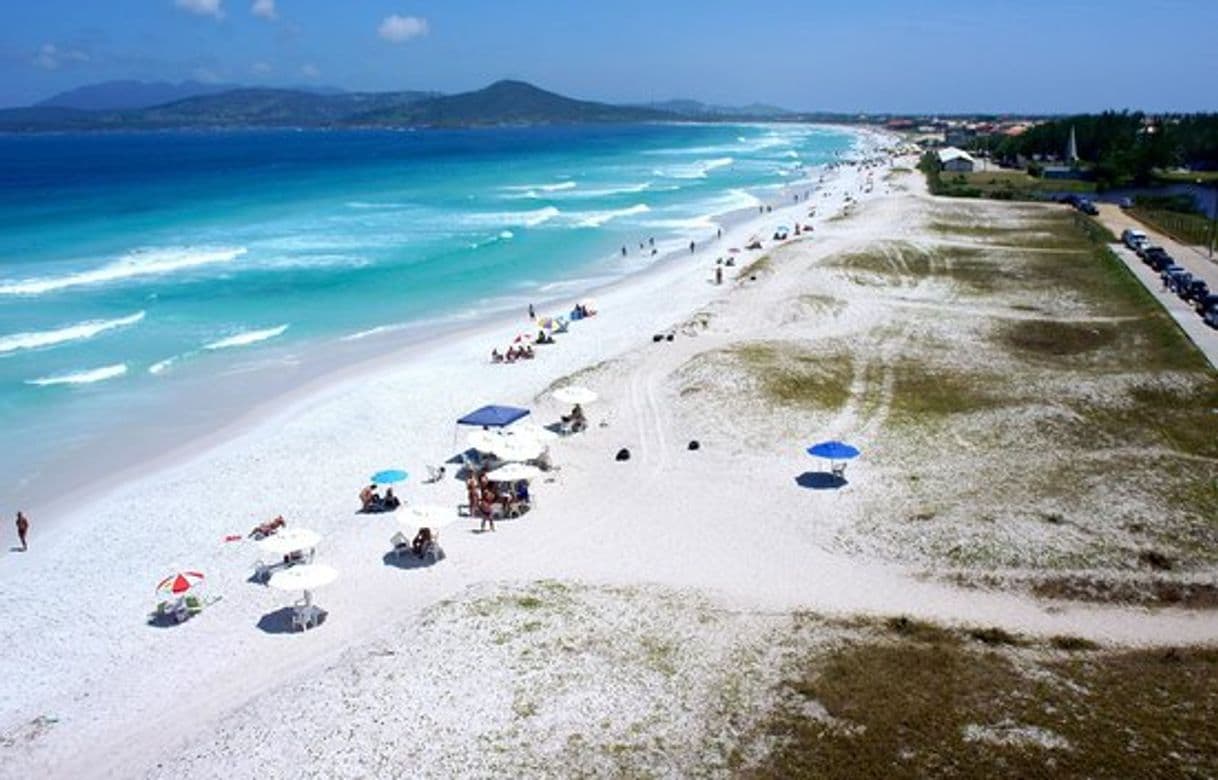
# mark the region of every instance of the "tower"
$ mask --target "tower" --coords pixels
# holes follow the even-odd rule
[[[1066,162],[1072,165],[1079,163],[1079,158],[1077,150],[1076,136],[1074,127],[1072,125],[1070,132],[1066,153]]]

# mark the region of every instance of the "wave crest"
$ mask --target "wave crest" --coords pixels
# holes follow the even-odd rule
[[[247,253],[245,248],[195,248],[181,247],[134,251],[113,262],[97,268],[53,277],[40,277],[0,283],[0,295],[36,295],[72,287],[110,283],[137,277],[170,273],[175,271],[212,264],[230,262]]]
[[[251,345],[277,337],[286,331],[290,325],[286,324],[271,328],[244,332],[207,344],[203,348],[207,350],[217,350]]]
[[[0,337],[0,355],[24,349],[35,349],[49,347],[68,342],[92,338],[106,331],[136,324],[144,319],[146,312],[142,311],[130,316],[108,320],[92,320],[53,330],[21,333]]]
[[[44,386],[50,386],[66,384],[90,384],[122,376],[127,373],[127,367],[125,363],[121,363],[94,369],[66,374],[50,376],[26,381],[27,385]]]

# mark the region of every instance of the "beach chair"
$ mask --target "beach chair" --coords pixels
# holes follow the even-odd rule
[[[327,612],[314,605],[299,602],[293,607],[292,622],[292,629],[304,631],[312,627],[316,627],[324,618]]]
[[[393,552],[395,556],[399,558],[405,555],[412,553],[412,542],[405,534],[399,531],[391,537],[391,543],[393,546]]]
[[[426,559],[430,558],[433,564],[445,558],[446,554],[439,543],[439,533],[433,530],[432,537],[425,545],[422,552],[422,557]]]
[[[443,465],[437,466],[427,465],[426,467],[428,474],[427,483],[435,483],[440,481],[446,476],[446,469]]]

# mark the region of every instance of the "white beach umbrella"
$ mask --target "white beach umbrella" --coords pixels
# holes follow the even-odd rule
[[[277,555],[287,555],[298,551],[315,548],[321,540],[321,535],[314,531],[302,528],[285,528],[273,535],[269,536],[258,542],[260,548],[269,553]]]
[[[438,529],[454,523],[459,519],[455,508],[437,505],[421,505],[407,507],[404,511],[397,513],[396,520],[400,526],[407,529],[422,528]]]
[[[597,393],[587,388],[580,386],[567,386],[558,389],[553,392],[554,398],[563,403],[576,404],[585,404],[593,402],[599,397]]]
[[[280,590],[291,591],[311,591],[332,583],[338,578],[338,571],[332,567],[324,564],[302,564],[274,573],[268,581],[268,585]]]
[[[498,445],[502,443],[503,437],[498,433],[493,431],[480,429],[472,432],[467,438],[467,442],[471,447],[480,452],[495,452]]]
[[[543,472],[537,467],[519,463],[509,463],[486,474],[489,480],[499,482],[529,481],[541,477]]]
[[[511,437],[506,437],[491,451],[502,460],[511,461],[527,461],[541,457],[545,447],[540,441],[527,436],[520,435]]]
[[[287,591],[304,591],[305,603],[311,605],[312,601],[311,591],[334,582],[338,576],[338,571],[328,565],[320,564],[302,564],[274,573],[268,581],[268,585],[277,589]]]
[[[522,435],[536,440],[544,445],[556,441],[560,438],[558,434],[538,424],[528,421],[521,421],[513,425],[505,435],[512,436]]]

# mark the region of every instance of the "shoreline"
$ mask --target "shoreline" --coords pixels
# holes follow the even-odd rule
[[[147,473],[178,466],[285,417],[290,416],[354,384],[374,380],[379,373],[391,373],[406,362],[427,360],[438,352],[482,338],[489,348],[506,340],[500,333],[516,324],[525,332],[533,325],[506,308],[496,307],[468,322],[439,323],[427,321],[386,324],[393,330],[363,339],[361,345],[349,347],[353,354],[328,362],[317,354],[332,346],[345,346],[347,336],[320,339],[303,346],[313,355],[297,362],[309,366],[303,381],[267,379],[246,398],[212,411],[208,420],[174,432],[186,434],[179,442],[162,435],[138,442],[124,441],[124,453],[115,463],[107,442],[124,434],[113,429],[108,437],[97,437],[68,456],[43,462],[43,471],[54,471],[56,478],[33,476],[36,486],[23,485],[13,492],[27,515],[39,517],[40,532],[58,528],[84,506],[145,477]],[[627,293],[634,284],[645,286],[653,277],[680,273],[712,260],[719,240],[712,238],[691,255],[679,248],[656,255],[646,266],[594,286],[566,292],[534,302],[539,316],[571,305],[577,299]],[[806,202],[786,203],[760,215],[750,207],[716,215],[711,219],[723,229],[723,241],[729,242],[735,233],[762,233],[767,221],[788,221],[808,208]],[[231,370],[214,377],[189,377],[190,386],[158,397],[156,414],[167,415],[177,408],[213,394],[212,380],[236,384],[243,371]],[[822,164],[809,169],[804,178],[767,187],[777,192],[811,190],[813,205],[818,205],[817,192],[834,184],[835,172]],[[894,143],[897,137],[871,128],[845,128],[855,137],[851,147],[839,156],[846,160],[882,143]],[[264,366],[252,369],[263,376],[275,370],[274,364],[292,357],[301,345],[277,348],[254,358]],[[821,222],[828,216],[819,212],[815,220],[803,216],[801,223]],[[768,236],[761,256],[772,248]],[[409,343],[422,338],[429,343]]]
[[[696,594],[744,615],[805,610],[831,615],[896,615],[1049,636],[1066,633],[1109,644],[1215,641],[1213,618],[1181,610],[1132,610],[1109,605],[1049,604],[1004,591],[965,591],[905,567],[832,548],[833,532],[864,513],[867,490],[807,491],[790,478],[809,466],[801,444],[812,430],[786,431],[781,416],[763,416],[725,396],[743,427],[723,426],[723,415],[694,418],[706,395],[683,404],[677,374],[696,358],[772,336],[793,301],[784,285],[819,293],[843,292],[824,274],[826,258],[903,232],[899,216],[918,204],[878,183],[849,220],[829,222],[843,199],[817,198],[817,233],[741,257],[736,271],[773,252],[774,269],[752,284],[728,277],[720,288],[708,281],[714,264],[696,255],[662,273],[639,275],[598,296],[601,314],[578,323],[536,360],[510,366],[489,364],[483,329],[463,340],[423,347],[427,358],[351,377],[262,417],[253,428],[92,498],[76,525],[35,534],[30,555],[12,555],[0,581],[0,637],[17,646],[30,635],[39,637],[38,654],[0,656],[0,672],[13,682],[0,690],[0,735],[25,738],[5,751],[0,776],[155,773],[189,758],[244,775],[265,771],[278,744],[239,749],[242,725],[282,706],[302,714],[300,744],[333,730],[333,712],[320,711],[312,686],[332,687],[363,671],[361,658],[397,655],[401,686],[442,672],[468,686],[487,658],[477,646],[458,645],[460,622],[427,623],[438,612],[466,609],[469,594],[493,599],[514,583],[561,583]],[[602,397],[588,408],[590,430],[554,444],[556,469],[536,484],[536,510],[485,535],[467,520],[443,530],[447,558],[435,566],[399,566],[387,551],[393,516],[356,514],[356,493],[373,470],[441,462],[453,454],[455,417],[484,402],[525,404],[542,424],[565,412],[544,390],[576,374]],[[278,514],[322,534],[319,559],[339,569],[340,579],[317,597],[330,614],[323,627],[290,635],[274,626],[293,597],[249,582],[258,548],[224,538]],[[175,570],[204,570],[211,600],[201,616],[171,629],[150,628],[144,619],[157,578]],[[850,323],[803,313],[828,338],[859,332],[891,313],[854,289]],[[428,485],[411,478],[399,493],[414,504],[458,504],[465,486],[454,478]],[[441,639],[443,667],[418,666],[416,650],[389,637],[430,625]],[[850,468],[883,494],[887,466],[881,456]],[[760,418],[782,439],[777,448],[736,436]],[[864,181],[865,171],[847,169],[833,182],[838,196]],[[469,717],[445,699],[426,713],[445,722]],[[352,703],[384,686],[369,678],[349,691]],[[486,706],[512,711],[492,682]],[[676,342],[652,344],[648,333],[677,330]],[[474,611],[467,616],[496,630],[496,618]],[[683,327],[700,314],[713,324],[705,328]],[[614,462],[619,446],[632,449],[630,462]],[[704,443],[696,454],[683,445],[694,436]],[[763,219],[790,220],[781,207]],[[578,632],[584,615],[566,616]]]

